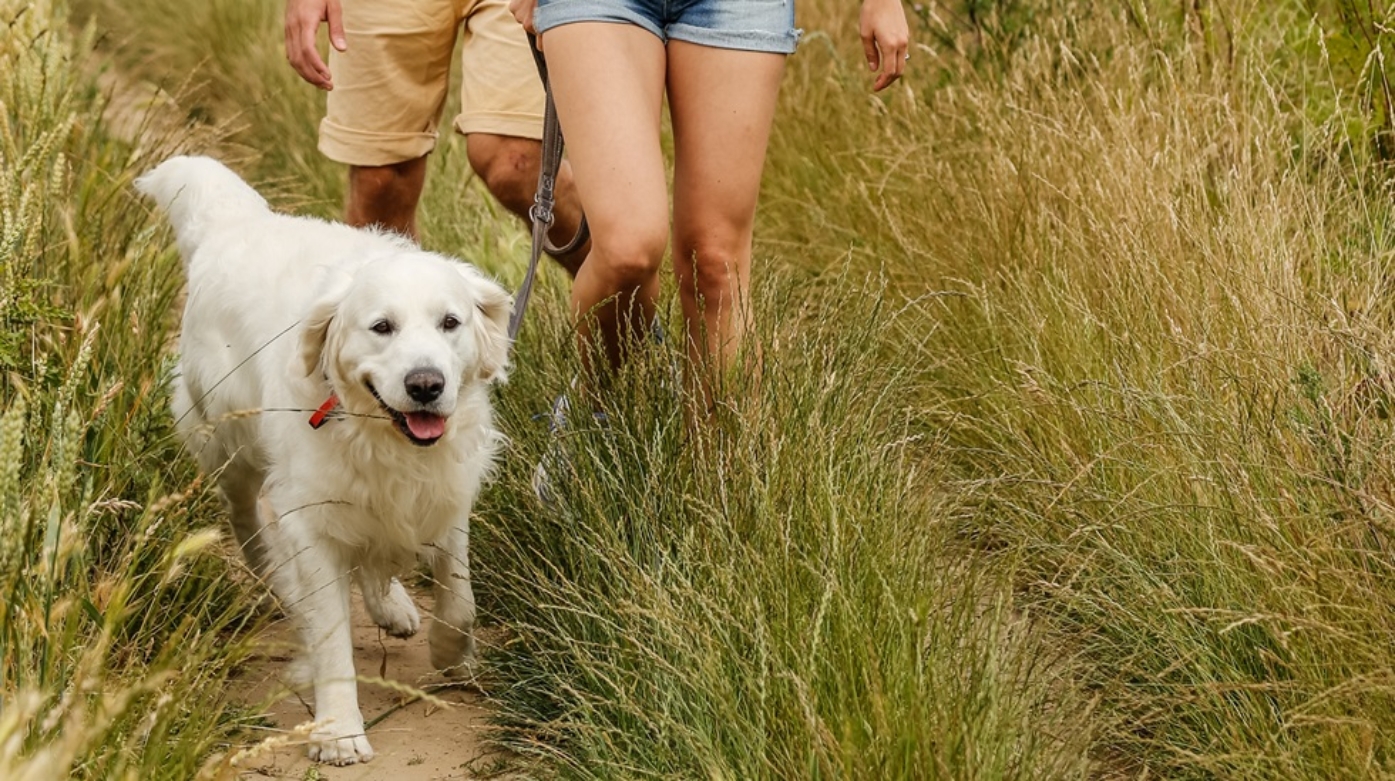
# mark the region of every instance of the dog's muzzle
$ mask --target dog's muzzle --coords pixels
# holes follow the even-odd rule
[[[368,390],[399,431],[415,445],[426,447],[435,444],[445,433],[447,417],[428,410],[400,411],[386,403],[371,384],[367,384]],[[416,370],[409,374],[406,381],[409,396],[421,403],[428,403],[439,397],[444,387],[444,377],[438,370]],[[411,378],[419,374],[432,374],[439,379],[439,383],[431,377],[424,376],[418,379],[418,384],[414,389]]]

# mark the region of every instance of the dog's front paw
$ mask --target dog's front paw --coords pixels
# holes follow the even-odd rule
[[[430,657],[432,667],[450,677],[467,677],[473,673],[476,666],[475,645],[472,632],[462,631],[441,621],[437,621],[432,624],[429,637]]]
[[[394,578],[389,581],[386,593],[374,593],[374,589],[364,588],[365,605],[376,624],[388,632],[391,636],[404,638],[414,635],[420,627],[420,617],[416,606],[398,579]]]
[[[341,732],[335,729],[334,723],[330,723],[311,733],[308,756],[313,761],[340,766],[370,761],[373,757],[374,752],[361,727],[351,732]]]

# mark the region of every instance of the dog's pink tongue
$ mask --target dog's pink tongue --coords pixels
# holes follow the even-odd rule
[[[415,438],[423,440],[436,439],[444,434],[446,419],[438,415],[424,412],[410,412],[405,414],[407,425],[412,434]]]

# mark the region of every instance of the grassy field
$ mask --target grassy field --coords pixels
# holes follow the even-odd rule
[[[804,43],[788,65],[757,228],[758,320],[766,373],[721,426],[687,427],[670,345],[636,362],[607,406],[608,429],[575,431],[576,472],[552,507],[533,499],[528,477],[551,443],[540,415],[576,372],[560,274],[548,272],[517,349],[515,374],[496,398],[511,447],[474,520],[475,578],[485,622],[508,627],[510,641],[488,660],[498,739],[543,777],[770,779],[1318,779],[1395,777],[1395,290],[1390,8],[1353,0],[1086,3],[1073,0],[956,0],[910,5],[915,42],[909,77],[883,95],[870,96],[851,2],[800,0]],[[0,2],[0,525],[0,779],[226,777],[234,748],[256,740],[224,686],[246,652],[262,598],[216,541],[221,509],[173,442],[164,394],[181,279],[168,235],[129,188],[131,178],[175,149],[216,149],[286,209],[336,216],[344,172],[313,149],[319,97],[292,74],[281,53],[280,4],[269,0]],[[458,138],[435,154],[421,217],[426,246],[469,258],[512,285],[521,277],[527,238],[470,177]],[[114,100],[138,123],[118,128],[102,108]]]

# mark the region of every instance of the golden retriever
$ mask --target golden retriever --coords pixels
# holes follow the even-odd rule
[[[371,617],[393,635],[411,636],[421,625],[414,603],[393,575],[410,568],[420,555],[430,560],[435,583],[435,614],[429,640],[433,665],[448,671],[472,663],[475,611],[467,553],[470,509],[489,471],[501,438],[492,422],[489,387],[506,376],[509,348],[506,326],[512,300],[503,288],[466,263],[428,252],[397,235],[273,212],[260,195],[223,164],[206,157],[175,157],[136,180],[136,189],[154,200],[172,223],[189,280],[172,406],[181,436],[205,472],[216,475],[230,510],[231,524],[251,569],[270,583],[300,627],[314,693],[316,728],[310,737],[310,758],[335,764],[352,764],[373,757],[358,704],[350,631],[350,577],[358,582]],[[257,509],[262,496],[274,512],[266,521]]]

